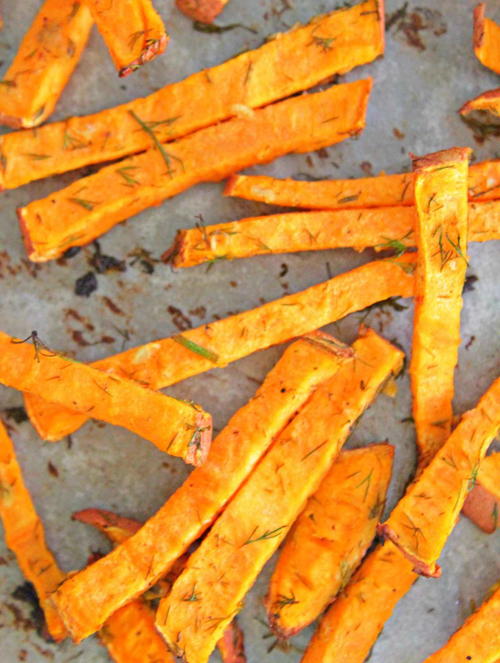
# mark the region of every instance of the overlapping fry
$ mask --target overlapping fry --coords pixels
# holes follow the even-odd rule
[[[500,26],[492,20],[485,17],[485,3],[480,3],[475,7],[474,14],[474,23],[473,40],[474,52],[476,56],[484,66],[494,71],[495,73],[500,74]]]
[[[462,511],[463,513],[485,532],[493,534],[500,525],[500,453],[497,452],[483,459],[480,464],[476,482],[474,486],[467,496]]]

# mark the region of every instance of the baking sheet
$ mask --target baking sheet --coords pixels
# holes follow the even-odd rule
[[[88,361],[236,312],[299,290],[372,259],[374,254],[343,250],[261,257],[176,272],[156,261],[179,228],[194,226],[200,213],[207,224],[273,211],[268,206],[222,197],[220,184],[201,185],[119,226],[99,241],[102,252],[125,262],[126,271],[97,274],[98,289],[87,298],[74,295],[75,280],[89,272],[95,249],[89,246],[67,262],[32,265],[26,260],[14,209],[65,185],[76,177],[71,173],[0,194],[0,328],[24,338],[35,328],[46,343]],[[342,77],[346,82],[372,74],[376,83],[369,106],[367,127],[360,137],[315,154],[290,156],[248,171],[282,176],[317,177],[359,177],[371,172],[400,172],[409,168],[408,152],[420,154],[455,145],[471,145],[477,160],[500,157],[500,144],[491,140],[479,145],[455,112],[464,101],[498,85],[498,77],[481,66],[471,51],[472,2],[465,0],[417,1],[387,0],[388,16],[407,4],[406,14],[389,29],[385,58]],[[187,475],[188,468],[127,431],[91,422],[72,436],[72,445],[41,443],[30,424],[9,421],[26,480],[46,527],[48,541],[64,570],[80,569],[92,551],[109,549],[105,539],[84,525],[70,521],[71,512],[94,505],[140,519],[148,518]],[[231,0],[218,24],[243,23],[258,34],[239,28],[219,35],[194,32],[190,21],[165,0],[155,2],[173,38],[166,54],[125,80],[119,80],[96,30],[53,118],[92,112],[145,94],[261,42],[264,36],[334,8],[337,2],[310,0]],[[441,579],[420,579],[397,608],[372,651],[371,663],[417,663],[443,644],[499,577],[499,537],[483,535],[467,519],[461,519],[443,553]],[[500,369],[500,315],[498,279],[499,243],[470,246],[470,273],[478,278],[465,296],[460,361],[456,376],[456,413],[472,407]],[[46,643],[37,633],[29,605],[11,596],[23,579],[0,535],[0,661],[102,663],[109,657],[94,637],[79,645]],[[283,350],[273,348],[170,388],[166,392],[196,401],[213,413],[216,428],[221,428],[229,416],[253,394],[257,385]],[[413,427],[401,421],[410,415],[408,377],[401,377],[395,402],[383,394],[362,420],[347,443],[350,447],[387,438],[396,446],[395,470],[387,507],[392,508],[413,469],[415,458]],[[268,650],[262,601],[272,564],[271,560],[248,597],[241,619],[250,663],[264,660],[273,663],[298,661],[313,629],[309,628],[296,638],[290,651]],[[15,3],[4,0],[0,5],[6,26],[0,34],[0,58],[4,70],[39,4],[33,0]],[[405,300],[405,310],[375,309],[364,321],[409,349],[413,304]],[[353,315],[328,329],[345,341],[352,341],[361,315]],[[0,415],[23,403],[19,393],[0,387]],[[488,12],[500,21],[500,5],[489,2]]]

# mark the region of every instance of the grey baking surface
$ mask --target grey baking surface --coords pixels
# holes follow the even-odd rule
[[[124,341],[119,330],[128,330],[130,347],[249,307],[304,288],[371,259],[373,254],[341,250],[310,254],[271,256],[214,265],[208,274],[204,266],[176,273],[158,263],[153,274],[146,273],[130,254],[139,247],[157,257],[169,245],[177,228],[193,226],[200,213],[207,224],[270,211],[266,206],[221,197],[222,184],[201,185],[114,229],[100,241],[102,252],[127,262],[127,271],[98,275],[98,289],[88,299],[74,295],[74,281],[92,269],[88,262],[94,252],[90,246],[65,264],[28,265],[16,221],[15,208],[71,182],[73,173],[0,194],[0,328],[23,338],[35,328],[49,346],[73,353],[81,360],[92,360],[120,350]],[[419,49],[407,26],[395,24],[388,33],[385,59],[347,74],[346,81],[372,74],[376,82],[369,108],[367,128],[358,140],[347,141],[320,154],[290,156],[251,171],[281,176],[362,177],[365,170],[396,172],[409,168],[408,152],[420,154],[455,145],[471,145],[478,160],[500,156],[499,142],[476,143],[455,112],[464,101],[498,85],[498,77],[484,69],[474,57],[471,48],[472,2],[467,0],[411,1],[407,13],[417,12],[425,27],[417,33],[426,49]],[[92,551],[109,549],[104,539],[86,526],[70,521],[71,512],[90,506],[112,509],[129,516],[145,520],[186,477],[189,468],[124,430],[90,422],[73,436],[73,445],[42,443],[28,422],[20,424],[8,421],[26,480],[45,525],[48,541],[65,571],[82,567]],[[156,2],[173,38],[166,55],[120,82],[96,31],[53,117],[91,112],[144,94],[260,43],[264,36],[336,6],[335,1],[299,0],[231,0],[219,24],[242,22],[259,31],[256,35],[239,28],[220,35],[198,34],[167,0]],[[499,537],[482,535],[467,519],[460,520],[442,556],[443,577],[438,580],[420,579],[398,606],[374,648],[370,663],[417,663],[444,643],[499,575]],[[470,247],[470,273],[478,277],[473,290],[466,293],[462,324],[463,345],[456,377],[455,411],[459,413],[472,406],[499,371],[500,343],[499,334],[498,241]],[[37,661],[96,663],[108,660],[106,652],[93,637],[80,645],[45,643],[29,625],[29,607],[11,596],[23,579],[0,535],[0,662]],[[274,348],[170,388],[169,393],[193,399],[212,412],[217,429],[251,394],[283,349]],[[354,446],[388,437],[396,447],[395,469],[388,507],[393,506],[412,472],[415,457],[413,427],[400,421],[411,414],[407,375],[400,379],[396,400],[382,395],[356,428],[348,444]],[[297,650],[266,652],[271,640],[264,638],[262,598],[272,565],[271,561],[247,599],[242,616],[249,661],[290,662],[301,659]],[[0,58],[5,67],[39,3],[2,1],[0,7],[6,25],[0,35]],[[412,305],[403,311],[373,310],[365,321],[410,349]],[[345,341],[353,340],[361,315],[354,315],[329,329]],[[20,394],[0,386],[0,411],[23,403]],[[293,643],[303,649],[313,629],[306,630]],[[403,0],[388,0],[388,15],[403,5]],[[500,5],[490,1],[489,13],[500,20]],[[122,312],[113,313],[102,298],[109,297]],[[49,472],[49,461],[57,469],[58,477]],[[397,139],[394,128],[405,136]]]

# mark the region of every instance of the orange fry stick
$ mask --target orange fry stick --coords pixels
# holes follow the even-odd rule
[[[332,466],[316,492],[310,497],[306,507],[294,524],[281,552],[270,582],[266,603],[268,618],[273,630],[281,638],[291,637],[316,619],[347,584],[352,573],[359,564],[375,535],[377,522],[383,510],[391,473],[394,449],[388,444],[374,444],[363,448],[342,452]]]
[[[133,379],[153,389],[161,389],[218,366],[223,366],[257,351],[302,335],[336,321],[353,312],[360,311],[376,302],[397,296],[409,297],[413,295],[414,256],[409,254],[396,259],[372,262],[313,286],[301,292],[287,296],[242,313],[187,331],[182,334],[152,342],[96,362],[92,366],[105,372]],[[87,420],[85,416],[49,403],[28,393],[25,397],[25,406],[32,422],[42,438],[52,441],[62,439],[76,430]]]
[[[474,52],[476,56],[483,65],[500,75],[500,26],[492,20],[485,17],[485,3],[479,3],[474,10],[474,21],[473,42]]]
[[[253,399],[236,413],[214,441],[207,463],[194,470],[179,489],[170,497],[162,508],[135,534],[104,557],[67,580],[53,597],[74,638],[79,640],[98,630],[113,612],[134,598],[141,595],[169,570],[172,565],[211,524],[252,470],[269,445],[321,383],[338,369],[342,355],[349,351],[343,347],[322,342],[323,334],[314,334],[311,340],[300,340],[290,346],[266,378]]]
[[[57,611],[48,598],[65,578],[65,574],[60,570],[54,557],[46,545],[43,526],[24,482],[21,469],[17,461],[14,448],[1,421],[0,422],[0,517],[3,524],[7,546],[14,552],[22,572],[28,581],[32,583],[38,595],[41,607],[44,613],[49,633],[57,642],[66,636],[65,627]]]
[[[481,460],[500,426],[500,378],[498,378],[481,398],[476,408],[464,414],[461,420],[439,452],[411,486],[392,512],[388,520],[378,528],[380,533],[392,540],[414,564],[415,571],[423,575],[436,577],[440,575],[440,569],[436,562],[456,522],[468,491],[474,485]]]
[[[45,261],[59,257],[70,247],[85,245],[130,216],[175,195],[200,182],[220,180],[241,167],[269,161],[286,153],[308,151],[339,142],[360,132],[364,127],[367,104],[371,88],[371,78],[333,87],[321,92],[292,98],[250,113],[248,117],[237,118],[202,130],[168,145],[168,149],[158,141],[155,148],[104,168],[95,174],[78,180],[68,187],[19,209],[18,213],[29,258],[34,261]],[[154,136],[154,132],[135,114],[138,128]]]
[[[128,75],[164,51],[168,42],[168,36],[162,21],[152,4],[151,0],[84,0],[91,12],[93,18],[105,42],[120,77]]]
[[[246,112],[247,108],[258,108],[312,87],[338,73],[344,73],[356,66],[366,64],[382,54],[384,49],[384,11],[377,11],[377,0],[368,0],[351,8],[332,12],[318,17],[308,24],[278,35],[258,48],[241,54],[219,65],[196,73],[181,81],[167,86],[148,96],[95,114],[72,118],[42,127],[36,135],[31,132],[15,132],[0,137],[0,152],[3,156],[0,165],[0,189],[17,187],[31,181],[91,164],[115,160],[151,148],[151,137],[138,127],[131,110],[152,129],[158,141],[164,143]],[[125,171],[124,184],[132,184],[136,178],[133,171]],[[45,159],[34,161],[30,154],[42,153]],[[329,44],[328,38],[336,41]]]
[[[381,175],[375,177],[341,180],[326,180],[310,182],[290,179],[279,179],[267,176],[235,175],[229,178],[224,192],[225,196],[234,196],[250,200],[288,207],[295,207],[320,210],[399,206],[409,206],[414,205],[413,173]],[[470,201],[475,202],[500,198],[500,160],[492,160],[478,163],[470,166],[468,184]]]
[[[175,268],[189,267],[216,260],[243,258],[259,255],[349,247],[360,251],[368,247],[374,247],[376,251],[391,249],[401,255],[407,248],[415,245],[416,210],[412,207],[387,207],[383,208],[353,209],[286,213],[245,219],[178,231],[172,247],[163,254],[163,261],[171,261]],[[469,204],[469,241],[486,241],[500,238],[500,200]]]
[[[467,496],[463,507],[462,512],[486,533],[494,533],[500,524],[500,451],[483,459],[480,464],[476,483]]]
[[[41,344],[35,332],[27,340],[33,340],[33,346],[0,332],[0,383],[38,396],[42,395],[50,402],[65,406],[70,406],[76,410],[112,424],[122,426],[149,440],[164,452],[184,458],[186,462],[198,465],[204,462],[208,453],[211,437],[211,417],[197,406],[147,389],[133,381],[108,374],[55,353]]]
[[[490,136],[496,137],[500,136],[500,87],[499,88],[486,92],[471,100],[462,106],[459,111],[463,117],[463,121],[474,130],[482,140]]]
[[[52,113],[63,90],[79,61],[93,24],[89,10],[78,1],[72,2],[64,0],[45,0],[34,21],[25,35],[14,59],[0,83],[0,123],[16,128],[28,128],[38,126]],[[24,157],[30,161],[35,169],[47,156],[41,149],[35,148]],[[2,158],[2,168],[6,167]]]

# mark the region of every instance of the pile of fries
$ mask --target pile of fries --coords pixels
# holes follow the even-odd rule
[[[264,600],[270,628],[282,642],[320,618],[319,625],[302,659],[303,663],[363,663],[395,606],[419,576],[440,577],[439,558],[462,510],[487,533],[497,530],[500,501],[500,453],[486,454],[500,427],[500,377],[494,381],[474,407],[457,421],[452,410],[468,243],[500,239],[500,160],[469,164],[471,149],[457,146],[424,156],[411,156],[412,172],[353,180],[306,182],[236,174],[240,169],[295,152],[309,152],[362,133],[372,82],[370,78],[297,95],[315,85],[380,57],[384,51],[384,14],[381,0],[370,0],[322,15],[230,60],[126,104],[94,114],[40,126],[50,115],[81,55],[95,21],[121,77],[129,74],[164,51],[169,37],[150,0],[45,0],[1,84],[0,122],[24,130],[0,136],[0,186],[5,189],[87,165],[113,161],[100,170],[17,210],[28,256],[34,262],[50,261],[101,236],[129,217],[200,182],[228,179],[225,195],[287,207],[294,211],[181,230],[162,258],[177,268],[258,255],[349,247],[386,252],[382,258],[262,306],[85,365],[43,343],[35,330],[24,340],[0,331],[0,383],[23,392],[28,416],[42,440],[61,441],[91,417],[133,431],[163,451],[195,466],[188,478],[145,524],[93,507],[72,515],[106,534],[114,549],[79,571],[65,575],[45,542],[43,527],[24,482],[12,442],[0,421],[0,510],[6,541],[38,596],[51,638],[80,641],[96,632],[114,661],[206,663],[216,646],[225,663],[244,663],[244,636],[236,620],[245,596],[268,560],[284,542]],[[387,519],[382,521],[395,448],[385,441],[345,452],[341,450],[357,420],[402,369],[404,352],[364,325],[351,347],[318,329],[391,297],[414,297],[415,313],[410,371],[419,462],[414,479]],[[212,417],[198,405],[161,394],[159,390],[274,345],[292,340],[254,395],[212,440]],[[427,663],[468,661],[496,663],[500,660],[500,588],[493,589],[490,597]],[[485,17],[484,4],[474,11],[474,50],[481,63],[500,74],[500,27]],[[500,90],[493,90],[469,102],[459,111],[473,122],[487,114],[499,124]],[[211,22],[227,3],[222,0],[178,0],[178,6],[197,20]]]

